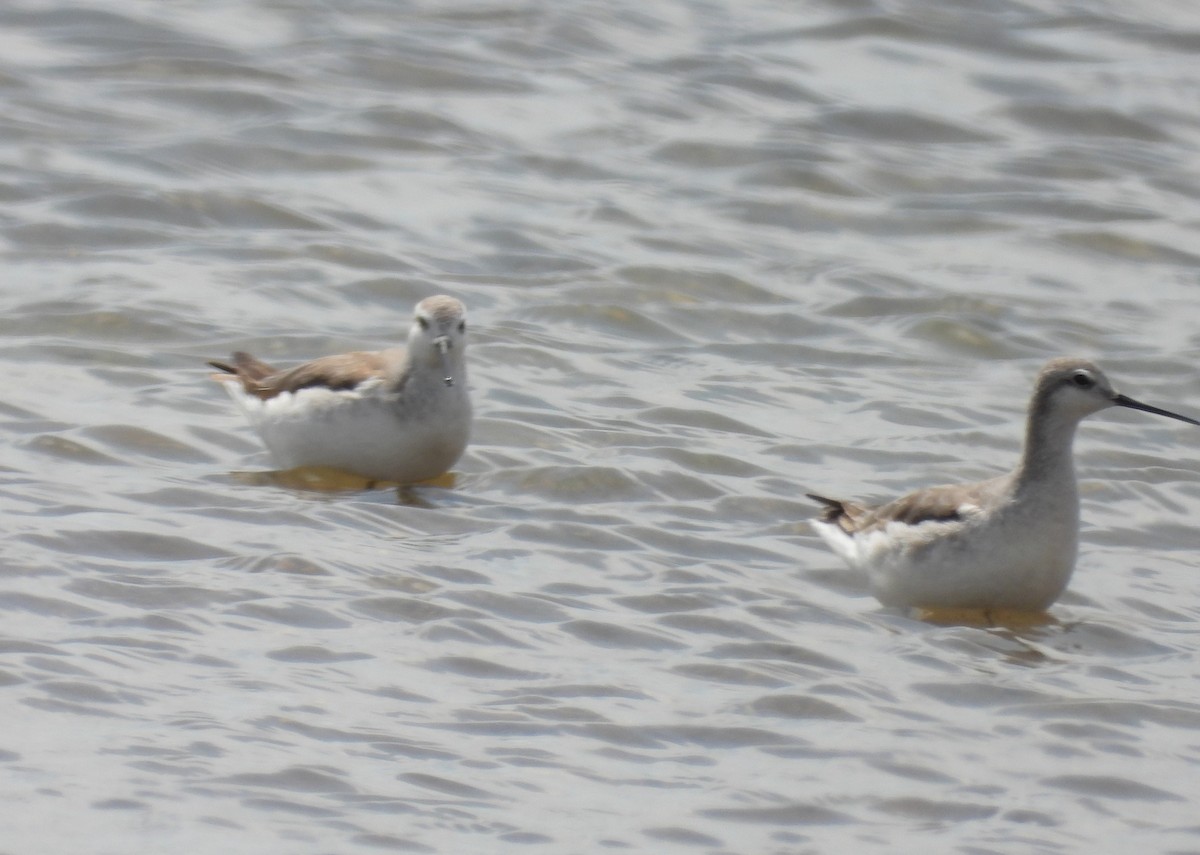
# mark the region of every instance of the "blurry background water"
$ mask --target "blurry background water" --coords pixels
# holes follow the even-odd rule
[[[1199,414],[1200,14],[1193,2],[651,0],[613,3],[523,0],[9,0],[0,6],[0,358],[4,370],[0,630],[2,852],[588,853],[611,850],[712,853],[1200,851],[1200,576],[1197,571],[1200,435],[1177,423],[1113,411],[1087,422],[1078,441],[1085,523],[1079,570],[1051,625],[1027,630],[932,626],[880,608],[809,530],[805,488],[861,498],[997,472],[1014,462],[1031,375],[1047,356],[1099,357],[1126,393]],[[328,495],[261,483],[270,461],[202,364],[241,347],[278,362],[396,342],[421,296],[457,294],[470,307],[476,436],[452,486]]]

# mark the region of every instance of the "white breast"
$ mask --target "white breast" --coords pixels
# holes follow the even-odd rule
[[[259,432],[279,468],[288,469],[303,466],[328,466],[374,479],[410,483],[435,477],[448,470],[462,454],[468,442],[471,413],[464,382],[451,387],[406,390],[409,394],[402,399],[385,391],[380,380],[371,380],[351,390],[331,390],[321,387],[307,388],[263,400],[244,392],[238,384],[224,384]]]

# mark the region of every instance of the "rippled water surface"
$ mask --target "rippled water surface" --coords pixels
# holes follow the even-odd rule
[[[1200,13],[1194,3],[896,2],[517,2],[13,0],[0,5],[0,323],[3,546],[0,588],[2,852],[461,853],[1200,852],[1200,542],[1200,433],[1144,414],[1107,412],[1084,424],[1078,444],[1085,521],[1078,572],[1047,626],[938,626],[880,608],[810,531],[806,489],[863,497],[996,473],[1014,462],[1031,377],[1049,355],[1098,357],[1129,395],[1200,414],[1200,121]],[[397,341],[418,298],[451,292],[469,305],[476,437],[449,485],[341,494],[289,488],[262,477],[271,462],[202,364],[239,347],[280,362]]]

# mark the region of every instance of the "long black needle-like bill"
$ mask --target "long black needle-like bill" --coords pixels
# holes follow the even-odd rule
[[[1150,413],[1165,416],[1192,424],[1200,426],[1200,421],[1172,412],[1139,402],[1122,394],[1116,394],[1113,399],[1114,404],[1125,407]]]

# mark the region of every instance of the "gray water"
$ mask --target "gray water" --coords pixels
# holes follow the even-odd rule
[[[1141,413],[1106,412],[1084,423],[1077,446],[1085,518],[1078,572],[1048,625],[1030,627],[938,626],[882,609],[811,531],[805,489],[862,498],[1000,472],[1016,458],[1031,377],[1050,355],[1097,357],[1126,394],[1199,415],[1200,13],[1194,3],[680,2],[607,3],[17,0],[0,5],[0,323],[3,545],[0,549],[0,853],[465,853],[1200,852],[1200,576],[1197,571],[1200,433]],[[268,478],[270,460],[202,364],[239,347],[278,362],[397,342],[418,299],[450,292],[469,306],[476,437],[447,486],[341,493],[295,489]]]

